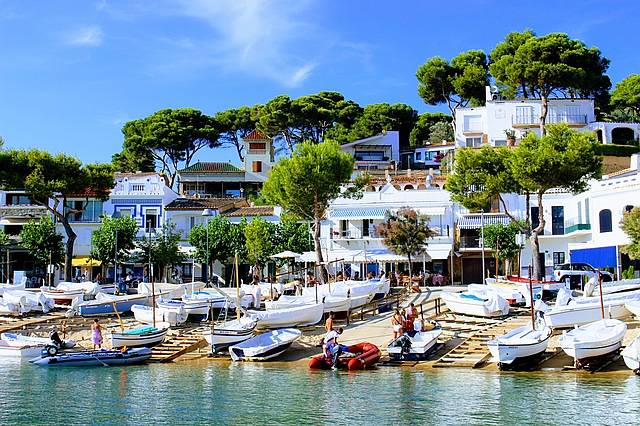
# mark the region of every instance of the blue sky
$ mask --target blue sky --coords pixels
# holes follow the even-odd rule
[[[464,50],[480,48],[488,52],[510,31],[531,28],[539,34],[561,31],[600,48],[611,61],[609,75],[614,83],[632,73],[640,72],[638,19],[640,2],[630,0],[517,2],[484,0],[448,2],[433,1],[323,0],[148,0],[84,0],[72,1],[0,0],[0,132],[8,147],[37,148],[72,154],[86,162],[110,161],[111,155],[122,148],[122,123],[167,107],[194,107],[210,114],[230,108],[264,102],[281,93],[295,97],[324,90],[336,90],[363,105],[379,102],[405,102],[421,112],[438,110],[424,104],[417,94],[415,70],[430,57],[437,55],[449,58]],[[237,161],[233,149],[218,149],[201,155],[204,160]]]

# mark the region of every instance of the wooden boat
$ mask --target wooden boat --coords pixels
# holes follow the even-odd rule
[[[450,311],[461,314],[474,316],[487,317],[495,317],[504,316],[509,314],[509,305],[506,300],[497,294],[489,292],[485,293],[468,292],[456,293],[443,292],[440,296],[445,302]]]
[[[85,291],[82,288],[69,290],[58,289],[54,287],[42,286],[41,291],[44,296],[48,298],[53,299],[56,305],[71,305],[72,301],[77,298],[80,300],[84,300]]]
[[[576,328],[566,332],[560,337],[559,344],[566,354],[574,358],[577,367],[583,367],[590,363],[590,361],[600,357],[608,355],[616,351],[621,347],[623,339],[627,330],[627,326],[624,322],[614,319],[603,319]]]
[[[101,286],[98,284],[90,281],[80,282],[79,283],[62,281],[54,288],[61,291],[70,292],[81,290],[86,298],[92,298],[101,292]]]
[[[337,361],[337,368],[341,368],[349,370],[360,370],[374,366],[380,360],[381,354],[378,347],[368,342],[364,342],[348,346],[348,354],[339,357]],[[323,353],[312,358],[309,362],[309,368],[314,369],[331,369],[332,359],[328,359]]]
[[[176,284],[170,283],[140,283],[138,286],[138,293],[152,296],[152,289],[155,290],[156,295],[160,295],[164,298],[169,299],[179,299],[185,295],[192,294],[203,289],[205,286],[205,282],[195,282],[191,283]]]
[[[423,360],[427,358],[429,354],[435,347],[437,340],[442,333],[442,329],[438,326],[432,330],[417,332],[412,336],[406,333],[391,342],[387,347],[387,352],[391,360],[404,361],[409,360],[414,361]]]
[[[0,358],[8,357],[27,360],[32,359],[38,357],[41,353],[45,346],[44,345],[22,344],[21,345],[11,344],[4,340],[0,340]]]
[[[65,366],[74,367],[97,366],[130,365],[143,363],[151,357],[152,353],[150,348],[133,348],[125,351],[115,350],[104,350],[76,352],[67,352],[53,356],[49,356],[43,355],[30,361],[32,363],[36,365],[51,367],[60,367]]]
[[[518,362],[522,362],[539,355],[545,352],[552,334],[552,330],[548,327],[534,329],[530,324],[516,328],[501,336],[489,341],[487,345],[493,357],[492,362],[498,363],[499,367],[503,364],[509,365]]]
[[[634,371],[635,374],[640,374],[640,336],[638,336],[623,350],[621,354],[627,367]]]
[[[155,307],[155,322],[165,322],[172,326],[185,323],[187,319],[187,315],[184,311],[164,309],[165,308]],[[153,307],[145,305],[133,305],[130,310],[134,315],[135,319],[139,322],[147,324],[154,324],[154,311]]]
[[[203,332],[203,336],[211,347],[211,352],[216,353],[228,348],[230,346],[242,342],[251,338],[256,327],[256,321],[246,316],[239,319],[224,322],[213,326],[212,329]]]
[[[257,323],[257,328],[277,328],[310,325],[314,325],[321,321],[324,312],[323,303],[316,304],[297,306],[290,308],[261,311],[251,310],[247,311],[247,315],[255,319]]]
[[[238,361],[242,360],[249,361],[260,361],[272,359],[280,355],[290,347],[293,342],[300,338],[302,334],[300,330],[292,328],[284,328],[260,334],[242,342],[229,347],[229,352],[233,361]]]
[[[265,301],[265,308],[268,310],[283,309],[307,305],[311,305],[315,304],[315,297],[303,296],[292,296],[284,295],[275,301]],[[326,295],[318,299],[323,305],[323,309],[324,313],[332,312],[336,313],[343,312],[348,312],[351,308],[351,303],[352,299],[345,296],[340,296]]]
[[[162,343],[169,329],[169,323],[157,323],[155,327],[151,326],[144,326],[131,329],[121,332],[112,332],[110,336],[111,344],[113,348],[128,347],[151,347]]]
[[[222,288],[216,288],[214,289],[205,289],[192,294],[183,296],[181,300],[185,303],[184,307],[190,315],[207,315],[210,309],[217,310],[227,308],[235,309],[236,305],[236,298],[237,294],[232,295],[230,289],[235,293],[236,289]],[[254,304],[254,296],[249,294],[245,294],[243,290],[240,290],[240,306],[245,309]]]
[[[133,294],[131,295],[112,295],[99,292],[94,300],[80,302],[76,304],[72,303],[72,311],[84,316],[112,314],[116,311],[119,313],[125,313],[131,311],[132,306],[137,305],[148,305],[152,296],[148,295]]]
[[[525,304],[525,298],[522,293],[519,289],[495,286],[484,285],[480,284],[471,284],[467,286],[467,291],[474,293],[482,292],[484,293],[488,293],[492,292],[497,294],[503,298],[511,305],[516,305]]]
[[[530,307],[531,291],[529,288],[529,279],[517,279],[517,277],[513,280],[509,280],[505,278],[486,278],[485,280],[488,287],[491,288],[500,289],[510,291],[518,292],[524,300],[525,306]],[[544,282],[536,281],[532,280],[533,297],[534,301],[542,299],[542,294],[546,285],[548,288],[551,284],[544,284]]]
[[[539,310],[539,315],[543,318],[545,325],[551,328],[565,328],[583,325],[596,321],[602,318],[602,307],[599,298],[587,298],[591,300],[571,300],[568,305],[549,307],[545,304],[536,305]],[[605,317],[615,319],[622,319],[632,314],[626,306],[634,299],[621,298],[612,299],[607,299],[603,300]]]

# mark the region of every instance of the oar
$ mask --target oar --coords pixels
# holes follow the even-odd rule
[[[109,365],[104,362],[97,357],[98,356],[93,355],[92,357],[94,358],[105,367],[109,367]]]

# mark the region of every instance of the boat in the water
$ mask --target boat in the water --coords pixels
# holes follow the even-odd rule
[[[203,336],[210,346],[212,353],[216,353],[226,349],[230,346],[247,340],[252,337],[256,326],[256,321],[250,317],[244,316],[239,319],[232,320],[213,325],[211,329],[203,332]]]
[[[438,339],[442,333],[442,329],[435,323],[433,329],[413,333],[413,335],[406,333],[395,339],[387,346],[387,352],[391,360],[398,361],[414,361],[425,360],[435,347]]]
[[[83,316],[100,315],[117,313],[125,313],[131,311],[132,306],[137,305],[145,305],[150,304],[151,296],[143,294],[119,295],[108,294],[102,293],[98,293],[94,300],[83,301],[78,303],[72,302],[71,310]]]
[[[44,348],[44,345],[22,344],[12,344],[0,338],[0,358],[6,357],[27,360],[35,358],[39,356]]]
[[[61,367],[65,366],[74,367],[99,366],[130,365],[143,363],[150,358],[152,354],[151,349],[143,347],[128,349],[126,351],[114,350],[105,350],[74,352],[65,352],[57,355],[51,356],[44,354],[37,358],[30,360],[30,362],[36,365],[51,367]]]
[[[256,320],[257,328],[277,328],[313,325],[321,321],[324,312],[324,308],[322,302],[317,304],[303,305],[289,308],[261,311],[251,310],[247,311],[247,315]]]
[[[637,374],[640,374],[640,336],[637,336],[621,353],[621,354],[627,367],[629,368]]]
[[[260,361],[272,359],[280,355],[290,347],[293,342],[300,338],[302,334],[300,330],[293,328],[284,328],[260,334],[242,342],[229,347],[229,352],[233,361]]]
[[[111,332],[110,337],[112,348],[131,347],[151,347],[162,343],[169,329],[169,323],[158,323],[154,326],[142,326],[120,332]]]
[[[165,322],[172,326],[174,326],[185,323],[187,319],[187,315],[184,311],[157,307],[155,309],[151,306],[145,305],[133,305],[130,310],[134,315],[136,321],[147,324],[159,323],[160,322]],[[155,319],[154,316],[154,310],[155,312]]]
[[[460,314],[483,317],[495,317],[504,316],[509,314],[509,303],[502,297],[494,292],[468,292],[457,293],[443,292],[440,296],[445,302],[450,311]]]
[[[582,367],[586,366],[593,360],[611,354],[620,348],[628,327],[624,322],[614,319],[602,319],[597,321],[578,327],[566,332],[560,337],[559,344],[566,354],[574,358],[577,367]]]
[[[348,346],[348,352],[338,357],[336,368],[341,368],[349,370],[360,370],[375,366],[380,359],[381,353],[377,346],[367,342],[362,342],[354,345]],[[332,366],[332,358],[328,358],[326,354],[320,354],[312,358],[309,362],[308,366],[312,369],[330,369]]]
[[[534,328],[531,324],[516,328],[501,336],[489,341],[487,345],[492,356],[492,362],[498,363],[500,367],[517,363],[521,363],[540,355],[545,352],[548,346],[552,331],[549,327]]]

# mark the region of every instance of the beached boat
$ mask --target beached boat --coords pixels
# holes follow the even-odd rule
[[[151,326],[143,326],[131,329],[121,332],[112,332],[110,335],[111,344],[113,348],[128,347],[151,347],[162,343],[169,329],[169,323],[157,323],[155,327]]]
[[[140,283],[138,286],[138,293],[145,295],[152,295],[152,289],[155,289],[156,296],[160,294],[163,298],[170,299],[179,299],[185,295],[189,295],[201,290],[205,287],[205,283],[197,281],[192,283],[175,284],[171,283]]]
[[[231,308],[235,309],[237,297],[236,289],[232,288],[212,288],[195,292],[192,294],[183,296],[181,300],[185,303],[185,309],[189,309],[189,314],[194,315],[206,315],[210,309],[217,309]],[[254,304],[254,296],[250,294],[245,294],[243,290],[240,290],[240,306],[245,309]]]
[[[114,306],[118,313],[125,313],[131,311],[132,305],[146,305],[150,303],[151,295],[145,295],[136,294],[128,295],[116,295],[101,293],[97,293],[95,300],[84,301],[76,303],[72,302],[71,310],[76,313],[83,316],[110,314],[115,313]]]
[[[30,344],[14,345],[10,344],[4,340],[0,339],[0,358],[16,358],[26,360],[32,359],[38,357],[41,353],[44,348],[44,345],[36,345]]]
[[[640,336],[637,336],[621,353],[621,354],[627,367],[634,371],[635,374],[640,374]]]
[[[486,278],[485,281],[489,288],[501,289],[507,291],[518,292],[524,301],[525,306],[530,307],[531,291],[529,287],[529,280],[524,278],[520,279],[516,277],[509,279],[499,277],[498,279],[492,278]],[[533,292],[533,296],[534,302],[542,299],[542,294],[546,287],[549,288],[553,284],[532,280],[531,284]],[[516,296],[517,300],[521,300],[520,298]],[[554,286],[554,290],[549,291],[556,291]]]
[[[493,357],[492,362],[509,365],[518,362],[522,362],[539,355],[545,352],[548,346],[552,331],[549,327],[543,327],[534,329],[530,324],[516,328],[501,336],[495,338],[487,343],[489,350]]]
[[[187,314],[182,310],[172,310],[156,307],[155,310],[155,323],[165,322],[172,326],[174,326],[185,323],[187,319]],[[135,319],[139,322],[147,324],[154,324],[154,309],[152,306],[144,305],[133,305],[130,310],[134,315]]]
[[[25,290],[25,284],[24,282],[20,284],[0,284],[0,295],[1,295],[7,290]]]
[[[640,300],[633,300],[625,303],[625,308],[636,317],[640,319]]]
[[[282,309],[277,309],[265,311],[261,311],[251,310],[247,311],[247,315],[255,319],[257,323],[257,328],[273,328],[290,327],[310,325],[314,325],[321,321],[324,312],[323,303],[305,305]]]
[[[284,328],[260,334],[242,342],[229,347],[229,352],[233,361],[260,361],[272,359],[280,355],[290,347],[293,342],[300,338],[302,334],[300,330],[292,328]]]
[[[39,311],[46,313],[53,309],[54,305],[53,299],[47,297],[42,293],[23,290],[6,290],[2,296],[2,303],[6,305],[14,305],[19,307],[19,313],[22,314],[34,311]]]
[[[315,297],[303,296],[290,296],[284,295],[275,301],[266,301],[265,306],[266,310],[283,309],[300,306],[316,304]],[[332,312],[337,313],[344,312],[348,312],[351,308],[352,299],[346,296],[332,295],[327,295],[318,299],[323,305],[324,313]],[[367,296],[359,296],[362,297],[369,297]]]
[[[62,281],[55,286],[56,291],[57,290],[69,292],[72,292],[80,290],[84,293],[85,298],[92,298],[96,296],[102,289],[101,285],[90,281],[80,282],[79,283]]]
[[[245,316],[239,319],[228,321],[215,325],[209,330],[203,332],[203,336],[211,347],[211,352],[216,353],[228,348],[230,346],[242,342],[251,338],[256,327],[256,320]]]
[[[581,367],[587,365],[591,360],[608,355],[616,351],[621,347],[623,339],[627,330],[627,326],[624,322],[614,319],[601,319],[601,320],[590,323],[565,332],[560,338],[559,344],[566,354],[574,358],[577,367]]]
[[[381,353],[377,346],[367,342],[362,342],[354,345],[348,346],[348,352],[338,357],[336,368],[341,368],[349,370],[360,370],[375,366],[380,359]],[[328,358],[323,353],[312,358],[309,362],[308,366],[312,369],[331,369],[332,359]]]
[[[28,360],[38,357],[47,346],[56,344],[49,338],[38,337],[32,336],[28,336],[17,333],[7,332],[0,334],[0,357],[7,357],[18,358]],[[67,340],[62,342],[60,349],[70,349],[76,345],[75,340]]]
[[[21,308],[19,304],[9,303],[2,300],[0,300],[0,315],[7,315],[14,316],[21,315],[22,313]]]
[[[152,353],[150,348],[133,348],[125,351],[115,350],[106,350],[75,352],[67,352],[53,356],[41,356],[30,361],[32,363],[36,365],[51,367],[60,367],[65,366],[74,367],[97,366],[130,365],[143,363],[151,357]]]
[[[457,293],[443,292],[440,296],[445,302],[450,311],[461,314],[474,316],[487,317],[494,317],[509,315],[509,305],[506,300],[494,292],[469,292]]]
[[[485,292],[493,292],[497,294],[503,298],[511,305],[519,305],[525,303],[525,298],[522,293],[519,289],[505,287],[493,286],[478,284],[469,284],[467,287],[467,291],[472,293]]]
[[[42,286],[41,291],[44,296],[53,300],[56,305],[70,305],[74,299],[84,300],[85,293],[84,289],[81,288],[69,290],[58,289],[57,287]]]
[[[603,296],[604,295],[627,292],[640,289],[640,278],[610,281],[598,284],[596,277],[591,277],[584,286],[584,290],[583,292],[585,297],[595,296],[599,296],[601,288]]]
[[[426,359],[431,351],[434,349],[438,339],[442,333],[442,329],[438,326],[432,330],[417,332],[412,336],[406,333],[391,342],[387,347],[387,352],[392,360],[404,361],[407,360],[417,361]]]

